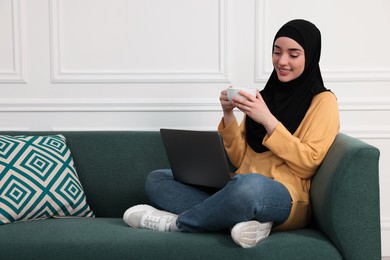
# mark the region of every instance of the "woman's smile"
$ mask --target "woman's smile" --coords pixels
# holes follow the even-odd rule
[[[278,72],[279,76],[286,76],[292,71],[291,69],[279,68],[278,67]]]

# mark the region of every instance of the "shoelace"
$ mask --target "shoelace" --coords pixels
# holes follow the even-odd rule
[[[148,229],[162,231],[168,231],[172,218],[171,216],[152,216],[150,215],[146,217],[146,218],[143,222],[144,227]]]

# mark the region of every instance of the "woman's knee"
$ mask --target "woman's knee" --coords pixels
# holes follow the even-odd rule
[[[242,174],[240,175],[236,175],[235,179],[236,183],[237,189],[242,189],[243,192],[247,191],[251,192],[256,191],[260,189],[262,190],[269,178],[263,176],[259,174]]]
[[[173,177],[172,176],[171,170],[167,169],[158,169],[160,170],[155,170],[149,173],[146,178],[145,183],[145,190],[147,194],[156,190],[156,188],[160,186],[161,185],[163,181],[169,179],[170,181]]]
[[[262,189],[261,185],[263,185],[261,180],[259,180],[258,174],[246,174],[242,175],[237,175],[232,183],[231,183],[234,187],[231,192],[235,193],[235,196],[240,197],[240,199],[247,201],[251,201],[256,198],[258,198]]]
[[[158,169],[160,170],[155,170],[151,172],[147,175],[146,181],[147,185],[149,183],[156,183],[160,182],[165,179],[169,179],[173,178],[172,175],[171,170],[167,169]]]
[[[236,194],[236,196],[240,196],[240,200],[242,200],[243,205],[247,205],[248,207],[252,208],[256,218],[260,221],[273,221],[279,223],[285,222],[291,210],[291,197],[286,187],[282,184],[274,180],[264,176],[256,174],[246,174],[248,175],[243,175],[237,178],[237,185],[235,187],[240,194]]]
[[[281,199],[284,197],[290,197],[287,189],[280,183],[272,179],[259,174],[244,174],[242,175],[236,176],[236,181],[234,189],[237,193],[236,196],[240,196],[243,200],[244,198],[248,202],[255,200],[258,202],[268,204],[269,202],[279,198]]]

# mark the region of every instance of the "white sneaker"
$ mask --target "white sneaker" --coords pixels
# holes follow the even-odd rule
[[[170,231],[170,227],[171,223],[177,219],[177,215],[164,211],[158,210],[151,206],[147,205],[136,205],[126,210],[123,217],[124,222],[131,227],[148,229],[162,231]]]
[[[244,248],[249,248],[255,246],[269,236],[272,226],[272,222],[261,223],[257,221],[253,220],[254,221],[241,222],[235,225],[231,231],[231,235],[234,242]]]

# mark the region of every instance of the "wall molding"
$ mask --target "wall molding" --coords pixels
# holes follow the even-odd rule
[[[382,260],[390,260],[390,255],[387,253],[386,257],[383,252],[387,242],[386,243],[383,239],[384,236],[387,236],[387,238],[390,231],[390,219],[382,219],[381,222],[382,241]],[[389,233],[385,235],[384,234],[384,233]],[[387,252],[389,252],[388,249]]]
[[[25,77],[25,73],[24,69],[25,67],[23,45],[22,41],[23,39],[22,35],[24,23],[23,22],[23,14],[20,0],[11,0],[12,24],[12,33],[13,39],[12,37],[13,54],[12,52],[13,59],[13,63],[12,68],[8,71],[0,71],[0,84],[15,83],[26,83]]]
[[[382,219],[381,224],[381,229],[383,230],[390,231],[390,219]]]
[[[66,71],[61,63],[61,24],[59,12],[59,0],[50,0],[50,4],[51,58],[51,83],[141,83],[225,83],[229,82],[227,69],[228,59],[227,55],[228,33],[228,0],[218,0],[219,6],[219,11],[218,15],[219,21],[219,52],[218,69],[211,71],[173,71],[169,72],[143,71],[127,71],[123,72],[101,71]]]
[[[3,132],[18,131],[31,131],[31,128],[27,127],[0,127],[0,131]]]
[[[196,112],[217,113],[221,112],[220,102],[216,99],[134,99],[124,99],[120,100],[114,99],[36,99],[6,99],[0,101],[0,113],[29,113],[44,112],[55,113],[64,112],[69,113],[88,112],[92,113],[107,112],[115,113],[122,112],[130,113],[135,112],[156,113],[181,112],[198,113]],[[371,112],[382,111],[390,111],[390,100],[375,98],[377,99],[348,99],[339,101],[339,111],[367,111]],[[355,125],[351,126],[345,126],[340,131],[361,139],[390,139],[390,125]],[[142,126],[139,130],[145,130]]]
[[[83,99],[65,100],[58,100],[48,99],[46,100],[0,100],[0,112],[199,112],[212,112],[221,110],[219,102],[215,99],[204,99],[200,100],[196,99],[147,99],[105,100],[87,100]]]
[[[374,126],[368,126],[370,127],[364,126],[343,127],[340,129],[340,133],[341,132],[359,139],[371,140],[373,139],[390,140],[390,127],[389,125],[385,126],[380,126],[376,125]]]
[[[109,127],[69,127],[53,126],[55,127],[51,127],[48,131],[60,132],[63,131],[148,131],[153,132],[160,131],[161,127],[160,126],[150,127],[113,127],[115,128]],[[169,127],[175,129],[189,130],[206,131],[215,131],[217,127],[194,127],[182,126],[179,126],[175,127]]]
[[[267,11],[267,0],[255,0],[255,44],[255,60],[254,73],[255,77],[254,81],[257,83],[266,83],[274,68],[266,66],[265,61],[270,58],[266,52],[265,40],[266,36],[265,34],[266,30],[268,14],[272,12]],[[347,69],[327,70],[322,69],[322,75],[325,82],[386,82],[390,81],[390,69],[359,68],[352,70]]]
[[[340,99],[338,100],[339,108],[340,111],[390,111],[390,101],[389,99],[381,98],[343,98],[345,99]]]
[[[208,112],[220,111],[220,104],[218,98],[208,99],[0,99],[0,112],[123,112],[146,111],[159,111],[163,112],[178,111],[183,112],[190,111],[194,112],[199,111],[210,111]],[[349,98],[338,100],[340,111],[390,111],[390,100],[383,98]]]

